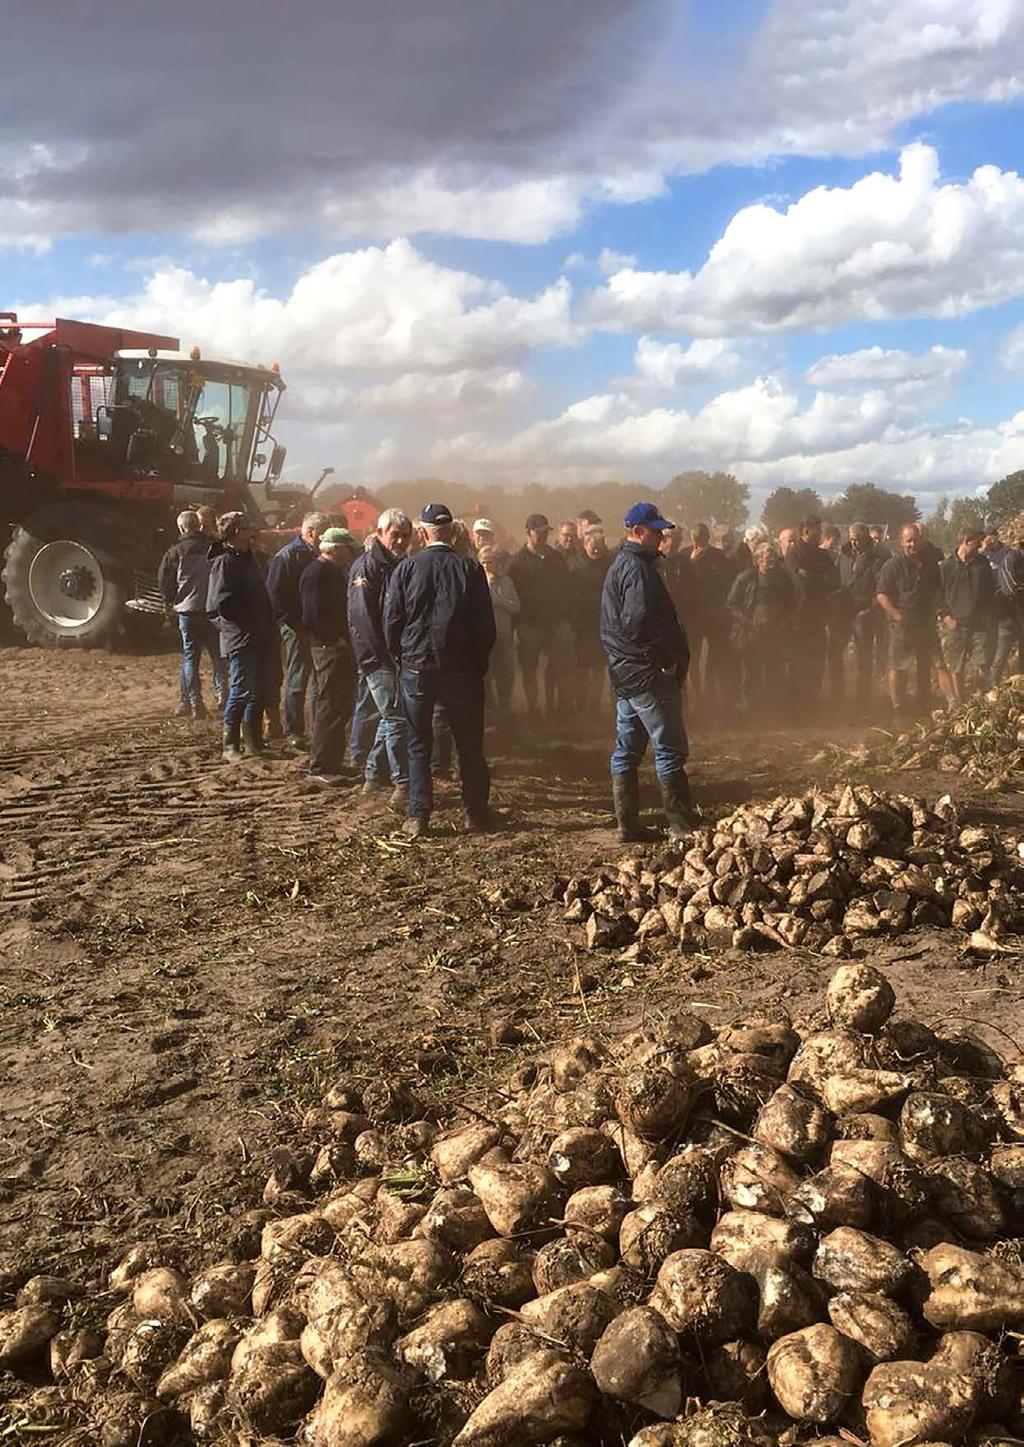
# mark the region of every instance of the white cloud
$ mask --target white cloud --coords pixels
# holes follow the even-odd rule
[[[805,372],[806,380],[813,386],[834,390],[860,389],[866,386],[881,386],[897,389],[901,395],[931,393],[944,390],[961,375],[968,362],[968,353],[964,350],[935,345],[926,352],[914,353],[897,349],[884,349],[878,345],[851,353],[824,355]]]
[[[821,187],[810,191],[782,212],[761,204],[742,209],[733,217],[698,272],[645,272],[626,267],[590,296],[586,314],[594,324],[614,329],[676,331],[715,336],[730,332],[826,328],[854,320],[925,316],[952,317],[1007,300],[1024,291],[1024,181],[1017,173],[983,165],[965,183],[940,183],[935,149],[916,142],[901,151],[898,175],[874,172],[846,188]]]
[[[635,255],[619,252],[606,246],[602,250],[598,257],[598,269],[606,275],[611,275],[624,268],[635,267],[637,260]]]
[[[223,245],[295,229],[368,240],[426,232],[532,243],[566,233],[594,205],[629,204],[662,193],[667,178],[724,163],[751,164],[782,155],[863,155],[892,144],[905,122],[956,102],[1004,100],[1021,94],[1024,71],[1024,6],[1010,0],[767,0],[750,22],[722,28],[714,44],[694,44],[688,5],[660,0],[523,0],[514,7],[441,0],[410,8],[406,0],[379,0],[353,23],[345,7],[305,7],[301,26],[277,8],[220,0],[214,27],[201,0],[181,0],[173,7],[142,7],[129,24],[82,26],[73,46],[53,47],[49,6],[24,6],[4,35],[5,115],[0,124],[0,243],[43,248],[56,235],[183,231]],[[40,107],[37,56],[47,54],[47,104]],[[181,33],[203,29],[202,47],[182,47]]]
[[[493,368],[485,371],[464,370],[448,373],[407,372],[391,380],[363,389],[353,398],[353,404],[359,412],[406,414],[415,417],[445,418],[470,411],[481,411],[507,407],[526,398],[532,392],[532,385],[522,370]]]
[[[47,311],[106,323],[153,329],[181,335],[186,344],[197,340],[211,354],[265,362],[279,360],[285,372],[304,374],[319,381],[363,373],[456,372],[505,368],[538,348],[571,346],[582,334],[570,317],[571,287],[560,279],[530,299],[507,295],[499,285],[472,274],[431,263],[405,239],[383,246],[331,255],[302,274],[287,295],[275,298],[247,279],[210,282],[183,268],[169,267],[152,274],[139,294],[125,298],[79,297],[46,302]]]
[[[759,489],[783,483],[813,485],[828,495],[853,481],[875,480],[882,485],[928,497],[948,491],[972,492],[1018,466],[1024,439],[1024,411],[1000,424],[982,426],[966,421],[944,425],[921,421],[916,403],[889,387],[848,394],[820,391],[806,404],[786,379],[770,376],[718,394],[695,412],[671,407],[640,408],[634,395],[608,392],[580,400],[552,419],[541,421],[500,440],[477,431],[438,440],[431,455],[432,465],[456,476],[471,476],[483,466],[492,475],[507,480],[587,481],[615,474],[657,484],[686,467],[725,468]]]
[[[638,377],[644,382],[665,390],[733,375],[744,363],[743,355],[735,343],[727,338],[697,338],[685,347],[678,343],[662,343],[647,335],[643,335],[636,341],[635,364]]]

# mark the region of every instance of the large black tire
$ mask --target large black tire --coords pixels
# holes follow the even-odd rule
[[[31,642],[45,646],[78,646],[94,648],[111,645],[120,635],[124,623],[125,569],[109,552],[104,540],[102,520],[90,507],[56,503],[32,515],[14,530],[6,551],[2,577],[6,600],[15,624]]]

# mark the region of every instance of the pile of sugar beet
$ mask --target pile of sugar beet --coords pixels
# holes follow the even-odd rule
[[[970,944],[980,952],[998,950],[1006,937],[1024,927],[1024,865],[1018,840],[1007,841],[996,827],[963,822],[948,795],[931,805],[921,799],[879,792],[866,785],[849,786],[746,804],[654,859],[638,854],[623,857],[616,870],[556,882],[555,895],[564,904],[566,921],[584,924],[588,948],[619,948],[665,935],[691,951],[710,947],[767,950],[799,946],[841,959],[850,955],[854,941],[899,934],[918,926],[955,927],[970,934]]]
[[[753,1019],[717,1028],[682,1010],[613,1044],[593,1035],[572,1038],[516,1070],[493,1117],[463,1108],[445,1122],[430,1120],[408,1083],[362,1089],[341,1079],[303,1122],[306,1144],[283,1148],[248,1228],[261,1232],[257,1253],[211,1263],[189,1280],[152,1241],[135,1244],[108,1278],[103,1329],[84,1327],[74,1283],[58,1276],[32,1277],[0,1321],[0,1362],[30,1382],[13,1413],[28,1431],[82,1423],[80,1441],[119,1447],[193,1440],[239,1444],[284,1437],[321,1447],[454,1442],[460,1447],[613,1447],[762,1447],[793,1442],[999,1446],[1024,1440],[1024,1239],[1024,1065],[1009,1065],[982,1040],[895,1017],[892,987],[871,965],[841,963],[827,986],[825,1011],[800,1034],[787,1022]]]
[[[846,765],[904,769],[935,769],[967,778],[991,794],[1019,788],[1024,768],[1024,675],[1011,676],[983,694],[974,694],[949,710],[936,710],[930,718],[895,736],[875,730],[861,746],[843,754]]]

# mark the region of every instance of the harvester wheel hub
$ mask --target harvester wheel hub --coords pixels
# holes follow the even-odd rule
[[[32,558],[28,572],[28,586],[34,606],[47,622],[69,632],[82,628],[94,619],[102,604],[105,591],[105,582],[100,562],[86,544],[71,539],[61,539],[45,543]]]
[[[95,580],[88,568],[80,566],[69,568],[62,572],[59,579],[60,590],[66,597],[81,601],[87,600],[95,590]]]

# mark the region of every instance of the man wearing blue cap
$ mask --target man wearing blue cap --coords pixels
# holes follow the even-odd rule
[[[444,704],[458,751],[466,827],[469,832],[483,832],[491,826],[489,806],[490,773],[483,753],[484,681],[496,635],[495,620],[486,575],[475,558],[460,555],[452,546],[456,531],[451,512],[444,504],[430,503],[421,512],[420,529],[425,547],[396,566],[387,588],[383,624],[387,648],[398,669],[401,703],[408,725],[409,790],[405,834],[414,839],[427,833],[433,802],[431,768],[434,705]]]
[[[650,740],[671,839],[683,838],[697,823],[685,767],[688,757],[688,742],[682,716],[682,690],[689,664],[689,646],[658,564],[662,533],[674,527],[651,502],[636,503],[625,516],[626,538],[609,567],[603,587],[601,607],[601,638],[616,699],[616,740],[610,763],[615,810],[620,842],[640,842],[652,836],[640,826],[638,768]]]

